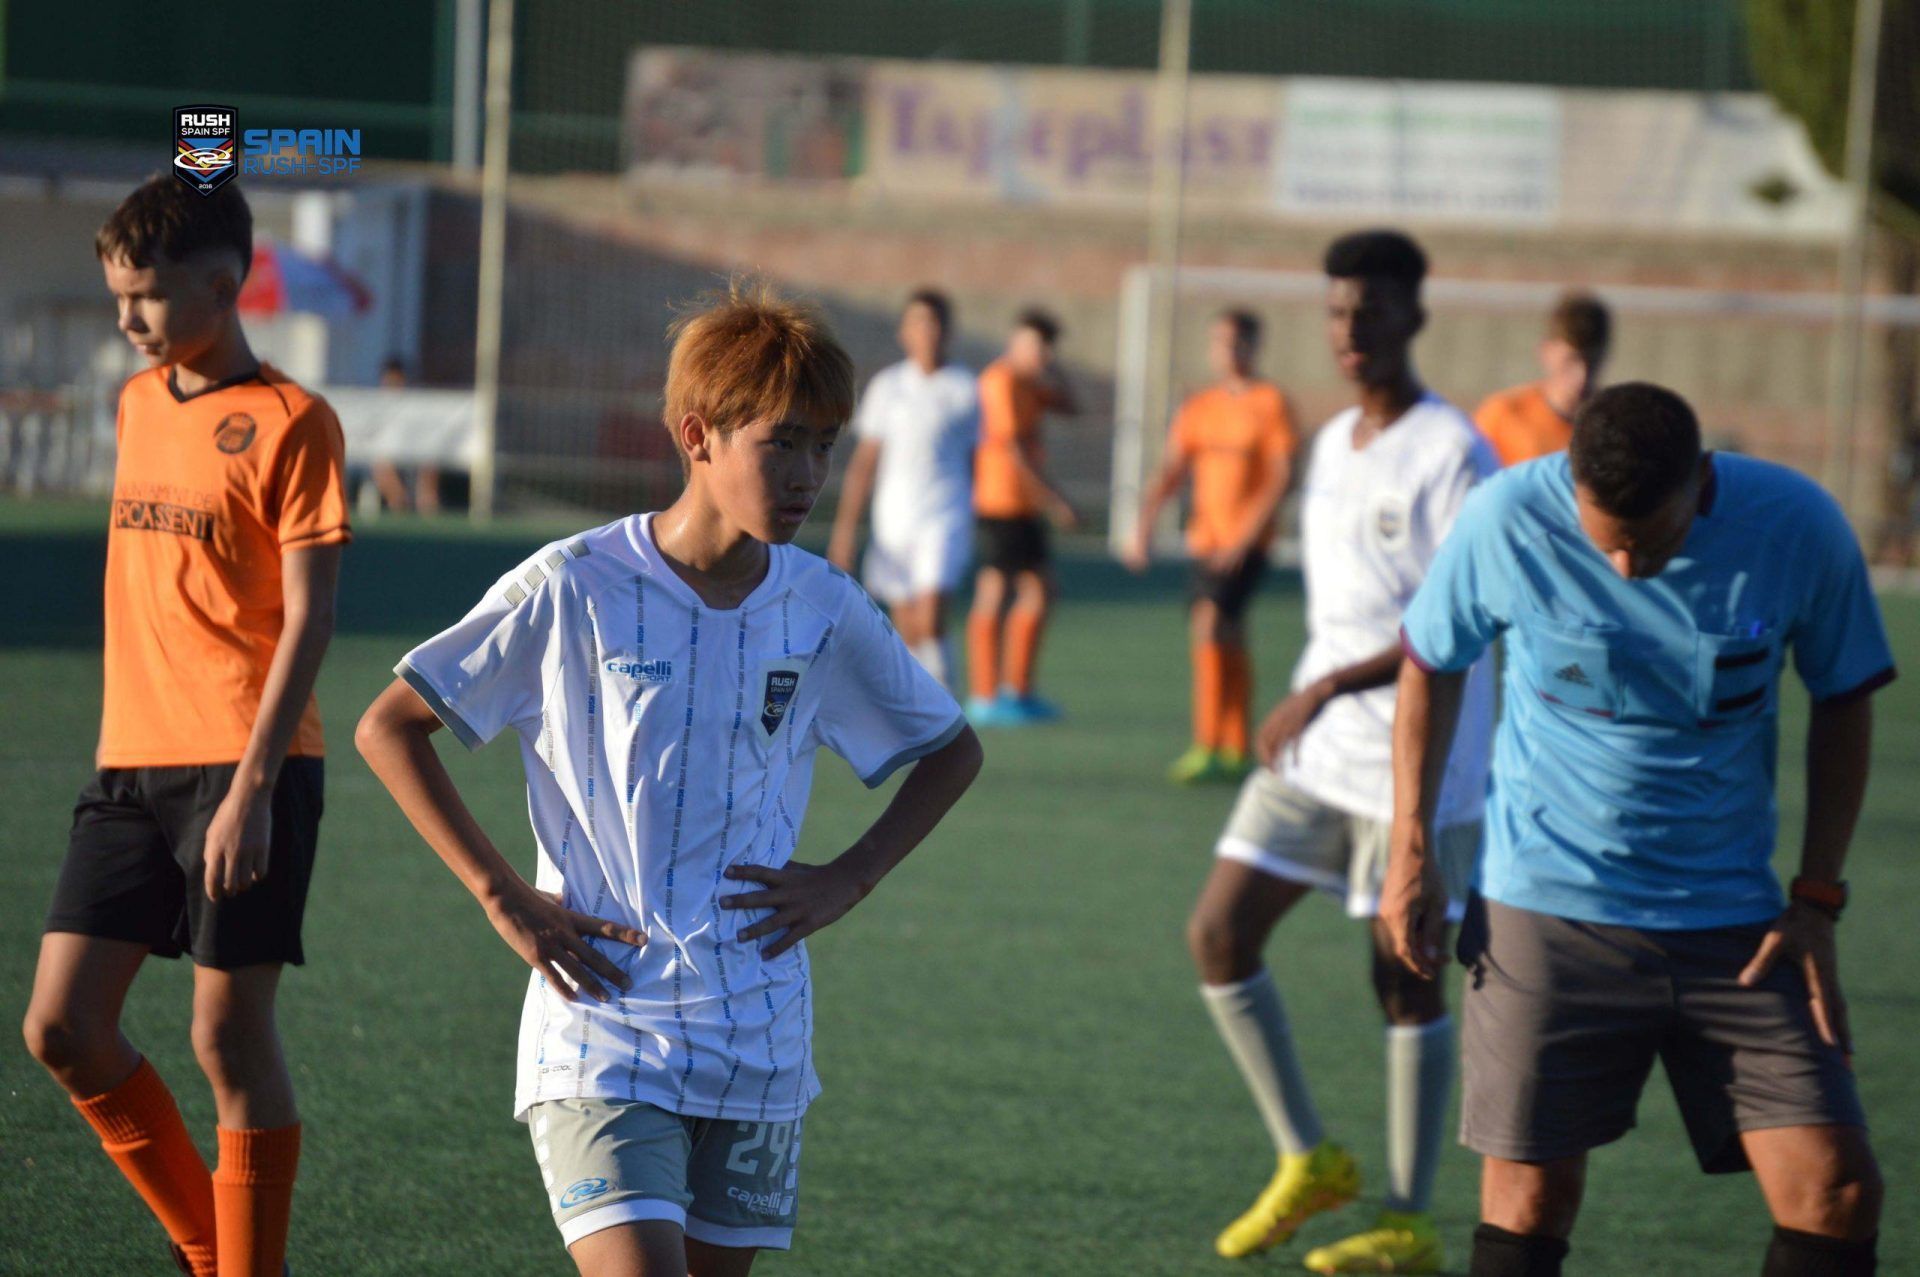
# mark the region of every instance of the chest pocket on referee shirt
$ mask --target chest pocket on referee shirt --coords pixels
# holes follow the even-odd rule
[[[1696,650],[1696,710],[1704,726],[1713,726],[1762,717],[1774,711],[1781,659],[1779,628],[1759,622],[1732,633],[1700,632]]]
[[[1622,701],[1620,658],[1608,641],[1608,632],[1601,628],[1551,619],[1537,613],[1523,627],[1534,668],[1534,682],[1541,698],[1563,712],[1607,719],[1618,717]]]

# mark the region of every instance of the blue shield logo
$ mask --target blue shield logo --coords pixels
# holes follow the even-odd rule
[[[797,689],[799,674],[791,670],[774,670],[767,673],[763,697],[763,706],[760,720],[769,737],[775,733],[780,725]]]

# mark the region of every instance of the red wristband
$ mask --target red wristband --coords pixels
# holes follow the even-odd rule
[[[1837,919],[1848,903],[1849,893],[1846,882],[1828,882],[1796,876],[1790,887],[1789,894],[1792,900],[1811,906]]]

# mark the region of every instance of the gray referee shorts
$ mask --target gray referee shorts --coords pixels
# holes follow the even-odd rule
[[[1570,1157],[1618,1139],[1634,1126],[1638,1100],[1656,1059],[1663,1064],[1699,1164],[1709,1174],[1749,1169],[1739,1133],[1792,1125],[1866,1125],[1852,1072],[1843,1053],[1821,1041],[1811,1014],[1805,977],[1796,965],[1782,961],[1758,987],[1742,988],[1737,978],[1768,931],[1768,923],[1698,930],[1660,931],[1574,921],[1490,902],[1476,895],[1470,903],[1457,948],[1467,972],[1462,1029],[1463,1075],[1462,1144],[1483,1155],[1528,1163]]]

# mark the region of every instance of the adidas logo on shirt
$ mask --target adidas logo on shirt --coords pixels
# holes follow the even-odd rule
[[[631,678],[643,683],[665,683],[672,679],[672,661],[662,659],[639,662],[615,658],[605,662],[604,669],[609,673]]]
[[[1592,681],[1577,662],[1561,668],[1554,673],[1554,678],[1582,687],[1592,687]]]

